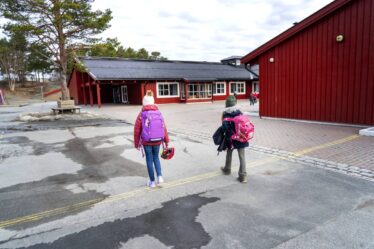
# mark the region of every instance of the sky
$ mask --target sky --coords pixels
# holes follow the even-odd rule
[[[100,35],[104,38],[108,37],[113,38],[117,37],[124,47],[131,47],[135,49],[144,48],[149,51],[160,51],[161,55],[171,60],[208,61],[217,62],[224,58],[234,55],[243,56],[292,26],[294,22],[298,22],[320,9],[332,1],[328,0],[94,0],[92,7],[95,10],[111,9],[113,17],[110,28]]]
[[[112,9],[113,17],[110,28],[101,35],[105,37],[117,37],[123,46],[138,49],[143,47],[149,51],[159,51],[164,56],[171,60],[214,61],[219,61],[224,58],[234,55],[243,56],[292,26],[294,22],[298,22],[333,1],[329,0],[156,0],[138,0],[134,1],[114,0],[96,0],[93,4],[93,9]]]

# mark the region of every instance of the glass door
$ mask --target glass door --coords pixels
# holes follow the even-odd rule
[[[113,103],[120,103],[122,102],[121,97],[120,87],[113,87]]]
[[[122,103],[128,103],[128,94],[127,87],[128,86],[125,85],[121,86],[121,95]]]

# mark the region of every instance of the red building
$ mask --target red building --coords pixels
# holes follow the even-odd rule
[[[68,83],[71,97],[75,100],[76,104],[88,104],[92,105],[96,104],[100,107],[102,103],[142,104],[142,99],[147,89],[154,90],[156,103],[179,103],[204,102],[218,100],[223,100],[230,94],[236,92],[239,99],[243,99],[248,97],[252,88],[252,81],[256,79],[256,75],[240,64],[240,57],[232,57],[222,60],[222,63],[171,61],[133,60],[127,59],[82,57],[76,62],[83,64],[85,68],[85,72],[81,72],[74,68]]]
[[[374,125],[374,0],[336,0],[248,54],[240,60],[248,67],[259,66],[259,78],[261,91],[260,116],[355,124]]]

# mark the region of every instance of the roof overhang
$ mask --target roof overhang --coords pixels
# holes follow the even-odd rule
[[[282,42],[296,34],[325,17],[331,13],[345,5],[354,0],[335,0],[318,11],[303,20],[294,26],[290,28],[261,46],[246,55],[241,59],[241,63],[245,64],[249,63],[265,52],[271,49]]]
[[[94,79],[102,82],[105,81],[166,81],[195,82],[207,82],[226,81],[230,81],[237,80],[248,81],[253,79],[247,78],[229,78],[231,79],[223,78],[213,78],[215,79],[209,78],[210,79],[204,78],[194,78],[192,79],[186,78],[181,79],[169,78],[124,78],[97,78],[99,79]]]

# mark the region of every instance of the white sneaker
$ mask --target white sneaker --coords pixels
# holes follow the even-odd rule
[[[156,186],[156,185],[154,181],[148,181],[146,185],[147,186],[151,188],[157,187]]]
[[[164,182],[164,180],[162,176],[158,176],[157,182],[159,186],[160,185]]]

